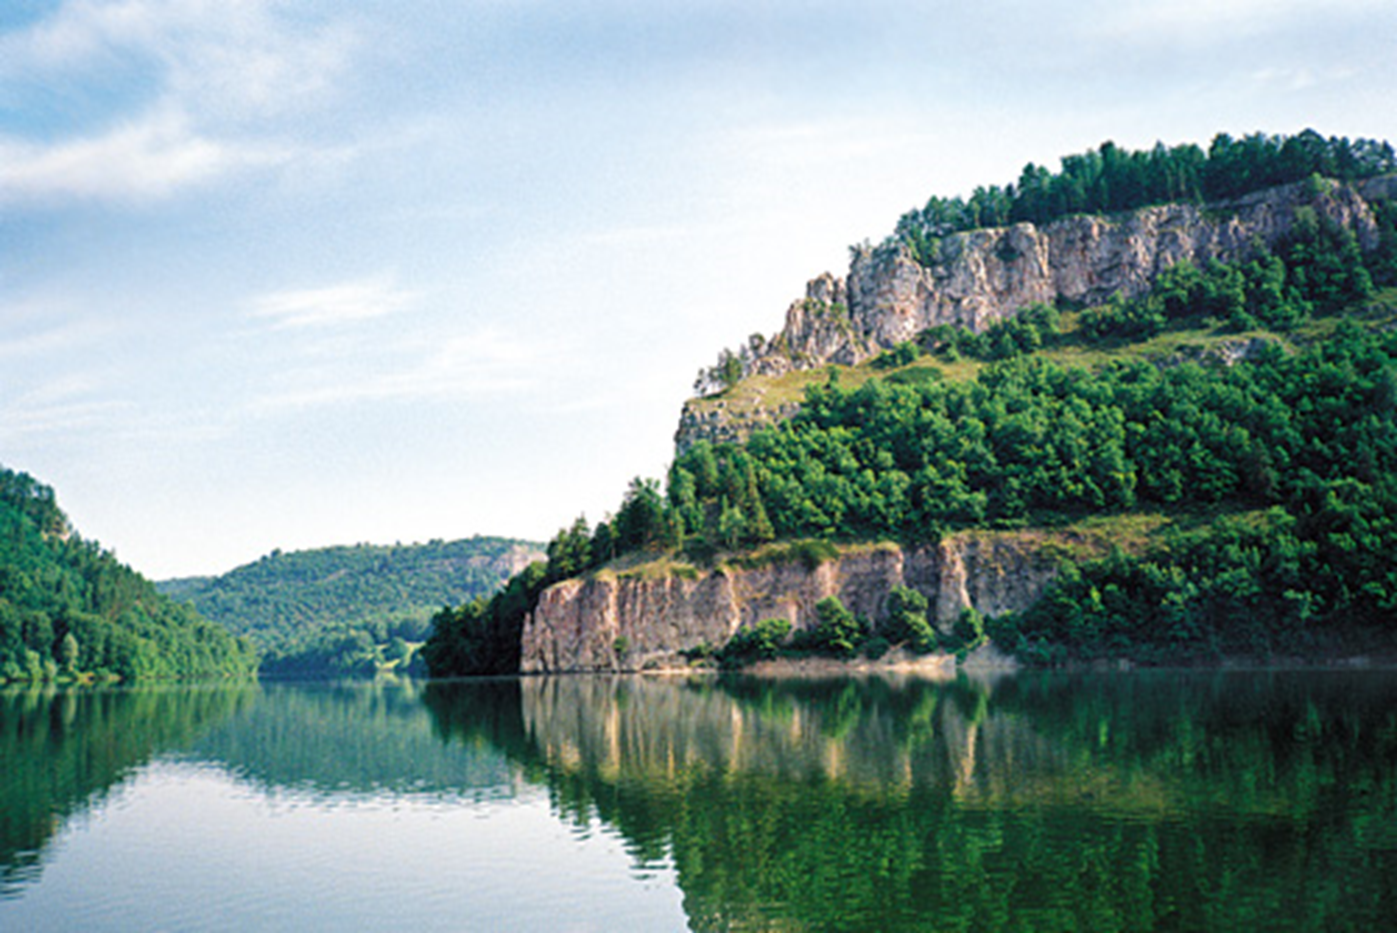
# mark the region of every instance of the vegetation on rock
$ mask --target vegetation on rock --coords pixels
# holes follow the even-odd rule
[[[1072,214],[1107,214],[1167,203],[1224,201],[1272,187],[1318,177],[1352,181],[1397,172],[1397,156],[1389,143],[1363,139],[1325,138],[1311,129],[1294,136],[1253,134],[1238,139],[1218,133],[1206,151],[1194,144],[1166,147],[1162,142],[1150,150],[1130,151],[1105,141],[1098,149],[1063,157],[1058,173],[1029,162],[1015,184],[979,186],[969,198],[932,196],[922,208],[909,211],[899,219],[892,240],[904,243],[920,261],[930,264],[937,260],[939,239],[954,233],[1021,222],[1044,224]]]

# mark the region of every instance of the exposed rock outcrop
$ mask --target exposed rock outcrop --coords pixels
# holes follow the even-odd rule
[[[544,592],[523,630],[521,668],[525,673],[639,670],[682,663],[678,653],[702,645],[721,646],[741,627],[768,618],[785,618],[797,628],[812,628],[817,622],[815,605],[832,595],[857,615],[876,622],[882,618],[888,594],[895,586],[906,586],[925,594],[936,611],[937,624],[945,629],[967,605],[991,615],[1025,608],[1037,599],[1054,574],[1054,565],[1033,546],[1008,535],[982,533],[951,536],[935,548],[907,549],[888,544],[855,548],[813,567],[792,559],[746,569],[726,565],[707,571],[618,574],[609,572],[557,584]]]
[[[800,409],[798,402],[766,407],[758,406],[742,410],[729,410],[723,400],[710,405],[685,404],[681,412],[679,427],[676,434],[677,450],[683,451],[701,439],[713,444],[726,443],[742,443],[757,429],[786,420]]]
[[[1201,266],[1212,259],[1233,260],[1249,256],[1259,243],[1272,247],[1290,232],[1302,207],[1313,210],[1319,217],[1354,231],[1363,249],[1377,246],[1378,228],[1368,200],[1392,198],[1397,179],[1379,177],[1359,185],[1299,183],[1266,190],[1220,205],[1173,204],[1144,208],[1113,217],[1074,215],[1040,227],[1026,223],[954,234],[941,240],[936,261],[924,266],[900,243],[856,249],[845,280],[826,274],[809,283],[806,297],[790,305],[783,329],[746,362],[748,373],[776,373],[834,363],[856,363],[938,324],[954,324],[980,331],[1032,304],[1062,301],[1094,305],[1116,294],[1131,298],[1146,291],[1159,273],[1185,259]]]
[[[964,533],[944,539],[937,549],[939,576],[934,605],[938,626],[944,628],[958,618],[964,609],[973,608],[988,616],[1021,611],[1036,601],[1056,575],[1058,563],[1048,553],[1019,538],[989,533]]]
[[[1274,246],[1290,232],[1301,208],[1354,231],[1364,250],[1377,246],[1378,228],[1370,202],[1397,198],[1397,176],[1383,176],[1355,184],[1302,182],[1266,190],[1220,205],[1173,204],[1144,208],[1115,216],[1070,216],[1040,227],[1027,223],[955,234],[940,240],[936,261],[925,266],[897,241],[855,249],[846,278],[826,273],[808,282],[805,296],[789,305],[783,328],[770,338],[752,337],[735,356],[744,377],[781,375],[831,364],[855,365],[943,323],[981,331],[1035,303],[1097,304],[1116,294],[1132,298],[1146,291],[1162,271],[1186,259],[1200,266],[1213,259],[1236,260],[1249,256],[1259,244]],[[789,403],[779,410],[759,404],[728,411],[705,399],[725,387],[711,372],[696,385],[699,398],[685,405],[675,440],[680,452],[698,440],[742,442],[755,428],[790,416],[798,406]]]

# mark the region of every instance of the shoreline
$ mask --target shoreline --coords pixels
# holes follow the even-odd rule
[[[783,678],[896,675],[938,680],[953,680],[960,675],[1002,675],[1026,672],[1089,673],[1123,673],[1153,671],[1229,672],[1334,671],[1397,670],[1397,651],[1322,654],[1306,657],[1289,655],[1265,657],[1235,655],[1218,658],[1149,665],[1125,658],[1078,661],[1059,666],[1036,666],[1023,663],[990,643],[979,647],[961,659],[954,653],[938,652],[922,656],[896,648],[880,658],[784,657],[757,661],[738,667],[725,669],[709,663],[681,663],[631,669],[524,672],[514,675],[522,678],[581,675],[663,677],[739,675],[774,679]]]

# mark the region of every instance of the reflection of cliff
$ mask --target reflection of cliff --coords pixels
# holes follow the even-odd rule
[[[206,690],[155,688],[136,690],[0,691],[0,897],[39,872],[44,847],[69,816],[93,806],[134,770],[164,751],[183,747],[197,735],[252,703],[258,688],[250,685]]]
[[[552,766],[616,778],[673,781],[696,772],[801,782],[836,782],[879,794],[904,793],[914,786],[946,793],[974,779],[962,774],[965,762],[975,760],[974,743],[1041,744],[1021,722],[1007,717],[983,722],[985,686],[962,680],[944,683],[913,679],[895,687],[882,680],[820,680],[785,682],[779,686],[759,681],[673,683],[630,678],[533,678],[522,682],[524,723],[544,760]],[[1045,761],[1052,755],[1048,748],[1020,749],[1016,757]]]
[[[693,929],[772,928],[917,929],[934,917],[938,928],[1263,928],[1290,924],[1301,891],[1307,926],[1324,929],[1362,903],[1370,926],[1397,918],[1388,883],[1397,849],[1397,679],[1164,674],[1121,677],[1020,675],[983,683],[961,680],[658,681],[630,678],[543,678],[522,680],[503,716],[478,697],[438,698],[433,707],[443,733],[465,742],[499,741],[531,780],[544,782],[560,815],[581,821],[600,819],[624,835],[638,864],[673,863]],[[1314,888],[1314,865],[1344,878],[1344,885]]]

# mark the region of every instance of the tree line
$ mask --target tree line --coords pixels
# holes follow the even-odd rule
[[[398,671],[411,668],[416,646],[426,639],[436,610],[494,591],[509,577],[514,549],[536,545],[512,539],[476,536],[468,539],[405,545],[355,545],[272,553],[218,577],[170,581],[160,585],[167,593],[190,602],[201,614],[252,640],[261,654],[261,675],[278,677],[328,677],[370,675],[390,664]]]
[[[969,198],[932,196],[924,206],[903,214],[889,243],[903,243],[924,265],[936,263],[940,239],[955,233],[1022,222],[1041,225],[1072,214],[1116,213],[1153,205],[1179,202],[1198,203],[1224,201],[1275,186],[1302,181],[1314,176],[1351,182],[1397,171],[1397,157],[1390,143],[1365,139],[1327,138],[1309,128],[1294,136],[1255,133],[1238,138],[1222,133],[1216,135],[1206,151],[1194,143],[1170,146],[1159,143],[1150,150],[1126,150],[1109,141],[1094,150],[1062,157],[1059,172],[1029,162],[1015,183],[977,187]]]

